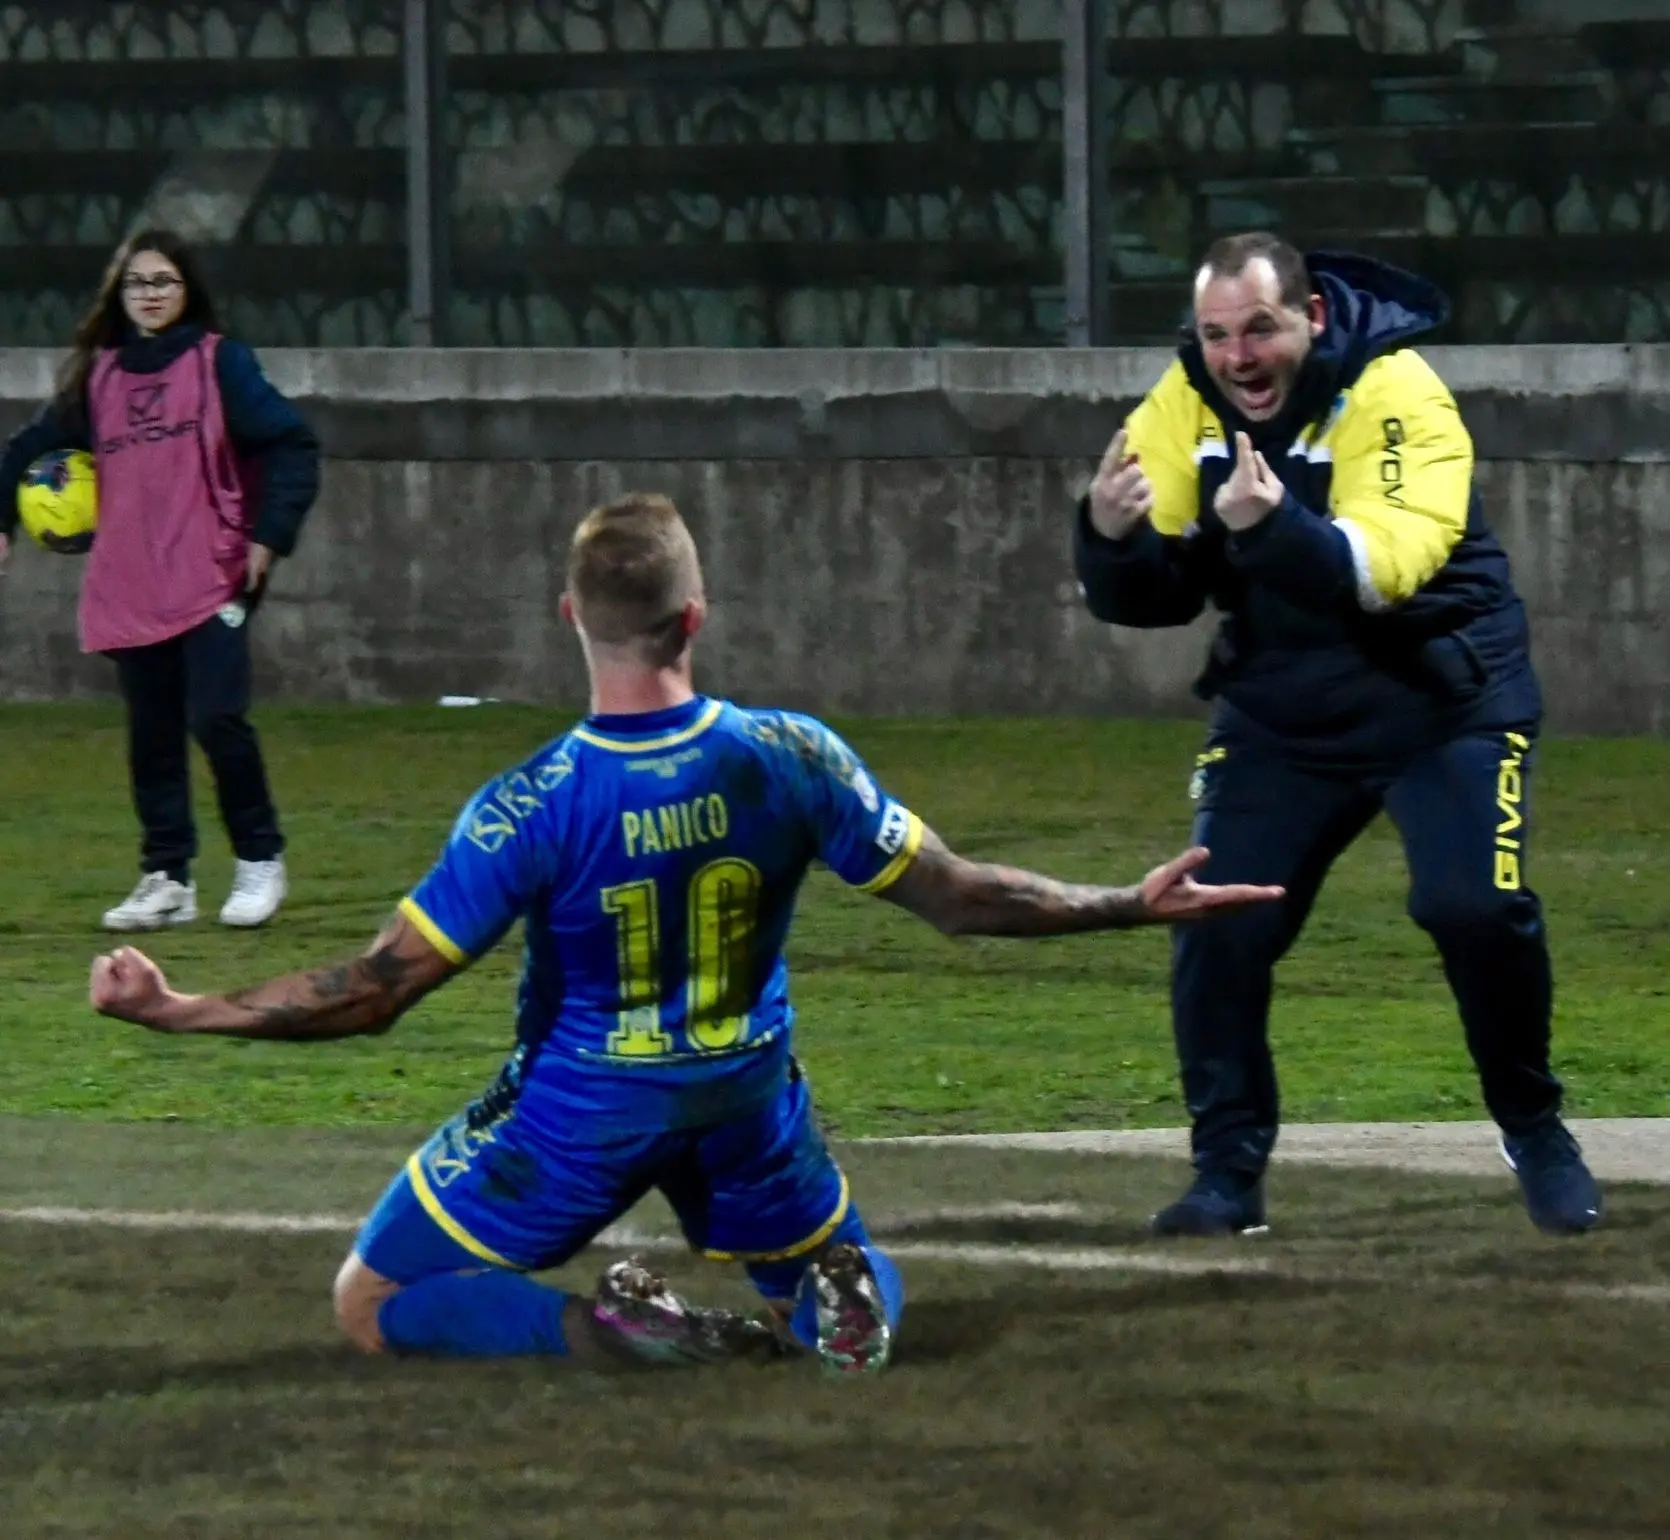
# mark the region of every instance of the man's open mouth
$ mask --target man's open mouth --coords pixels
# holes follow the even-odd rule
[[[1276,376],[1272,374],[1255,374],[1247,379],[1233,379],[1229,384],[1236,397],[1236,405],[1251,418],[1258,418],[1274,411],[1278,405],[1281,394],[1276,387]]]
[[[1254,415],[1272,410],[1277,401],[1277,390],[1274,378],[1268,374],[1231,382],[1240,404],[1245,411]]]

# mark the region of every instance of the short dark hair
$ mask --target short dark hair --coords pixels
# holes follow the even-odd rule
[[[1269,261],[1277,281],[1280,304],[1289,309],[1303,309],[1314,291],[1314,285],[1302,253],[1293,245],[1270,231],[1252,231],[1222,237],[1213,243],[1204,256],[1196,274],[1209,273],[1215,277],[1238,277],[1254,260],[1263,259]]]

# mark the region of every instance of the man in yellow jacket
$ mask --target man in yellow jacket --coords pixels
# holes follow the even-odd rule
[[[1195,841],[1210,848],[1209,881],[1284,884],[1286,901],[1178,932],[1173,963],[1173,1025],[1193,1129],[1194,1184],[1151,1222],[1159,1235],[1247,1233],[1265,1227],[1262,1177],[1277,1136],[1278,1093],[1267,1033],[1273,966],[1295,939],[1331,863],[1382,808],[1401,832],[1410,872],[1409,914],[1437,943],[1485,1096],[1534,1223],[1552,1233],[1585,1231],[1600,1217],[1601,1195],[1560,1115],[1561,1085],[1550,1070],[1551,971],[1540,903],[1526,881],[1528,787],[1541,707],[1522,604],[1473,487],[1473,446],[1450,391],[1408,342],[1447,320],[1448,300],[1428,282],[1363,256],[1302,253],[1274,235],[1257,231],[1220,240],[1201,263],[1180,356],[1117,433],[1077,514],[1075,560],[1090,612],[1107,622],[1143,628],[1186,625],[1209,603],[1224,617],[1196,691],[1216,704],[1190,793],[1198,800]]]

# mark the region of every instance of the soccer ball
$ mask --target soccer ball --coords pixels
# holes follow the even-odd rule
[[[18,490],[18,511],[23,529],[41,546],[62,554],[82,554],[91,548],[97,521],[97,487],[93,457],[83,450],[57,451],[40,457],[26,470]]]

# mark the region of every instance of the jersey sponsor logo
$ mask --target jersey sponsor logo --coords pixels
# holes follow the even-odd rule
[[[502,808],[517,820],[523,820],[531,816],[542,806],[542,800],[526,772],[516,771],[503,776],[496,790],[495,797]]]
[[[533,773],[534,784],[540,792],[547,792],[553,790],[575,771],[574,759],[568,747],[561,747],[556,750],[550,758],[536,767]]]
[[[515,826],[508,815],[494,801],[486,801],[473,813],[465,833],[469,841],[488,855],[496,854],[515,834]]]
[[[853,774],[852,785],[854,791],[865,810],[873,814],[878,810],[880,804],[877,788],[872,778],[864,770],[858,770]]]
[[[908,811],[899,803],[889,800],[875,839],[876,845],[889,856],[895,856],[902,850],[908,837],[910,820]]]
[[[518,770],[504,774],[472,814],[464,832],[466,838],[488,855],[496,854],[516,833],[516,824],[530,818],[544,806],[545,794],[557,788],[575,769],[570,751],[560,747],[552,756],[529,772]]]
[[[690,747],[675,754],[631,760],[625,764],[625,770],[630,773],[651,773],[663,779],[675,779],[682,767],[703,759],[703,750],[699,747]]]

